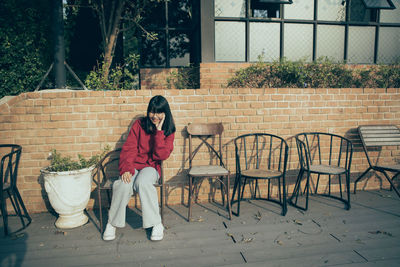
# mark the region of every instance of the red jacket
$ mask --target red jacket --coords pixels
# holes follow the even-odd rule
[[[154,134],[147,134],[142,127],[139,119],[133,123],[128,136],[121,150],[119,164],[119,171],[120,175],[128,171],[133,175],[135,173],[135,169],[140,170],[146,167],[154,167],[161,176],[161,167],[160,165],[161,161],[166,160],[170,155],[173,149],[174,133],[173,133],[166,137],[163,131],[158,131]]]

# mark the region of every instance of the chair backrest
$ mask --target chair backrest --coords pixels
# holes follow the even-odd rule
[[[110,188],[112,184],[112,182],[118,179],[119,177],[119,172],[118,165],[120,156],[121,148],[118,148],[107,153],[99,162],[97,166],[96,172],[94,174],[94,180],[97,185],[98,186],[102,188]]]
[[[372,147],[395,146],[400,146],[400,130],[397,126],[393,125],[365,125],[363,126],[359,126],[358,129],[359,136],[362,142],[363,147],[369,163],[371,166],[370,156],[368,152],[368,147]]]
[[[285,140],[278,136],[266,133],[253,133],[239,136],[234,139],[236,160],[236,172],[238,173],[244,170],[251,169],[264,169],[280,171],[285,174],[288,157],[288,146]]]
[[[4,184],[8,184],[11,189],[16,187],[17,183],[18,172],[18,168],[22,150],[21,146],[13,144],[4,144],[0,146],[0,155],[2,155],[1,159],[0,172],[1,177],[0,182],[0,189],[4,189]]]
[[[222,134],[224,130],[222,123],[190,123],[187,127],[187,131],[189,135],[189,163],[190,169],[192,166],[192,162],[195,157],[198,153],[201,147],[204,145],[208,148],[208,153],[210,153],[210,157],[207,165],[213,165],[212,161],[215,159],[219,161],[218,165],[224,166],[222,158]],[[194,149],[193,141],[193,137],[198,137],[200,143]],[[215,136],[218,140],[218,149],[215,149]]]
[[[299,159],[300,164],[302,168],[309,169],[310,165],[317,164],[321,164],[342,167],[349,171],[351,166],[353,147],[351,141],[344,137],[335,134],[316,132],[311,132],[307,133],[300,133],[295,136]]]

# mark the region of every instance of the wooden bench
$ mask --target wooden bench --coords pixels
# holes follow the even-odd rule
[[[391,186],[396,192],[400,198],[400,194],[393,181],[396,177],[400,175],[400,162],[397,162],[397,164],[385,165],[378,163],[378,159],[377,156],[374,163],[373,161],[373,157],[370,156],[371,148],[381,148],[389,146],[400,146],[400,130],[397,126],[393,125],[367,125],[363,126],[359,126],[358,131],[363,147],[365,153],[369,164],[369,166],[357,179],[354,184],[354,193],[356,193],[357,182],[371,170],[383,173],[384,175],[391,185]],[[390,177],[387,172],[395,173],[390,179]]]

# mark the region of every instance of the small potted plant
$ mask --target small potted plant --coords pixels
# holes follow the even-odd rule
[[[55,224],[57,228],[68,229],[78,227],[87,223],[88,219],[84,212],[90,197],[92,178],[92,172],[96,165],[102,157],[109,149],[107,146],[101,154],[94,156],[87,160],[82,156],[78,154],[78,161],[74,161],[69,157],[63,156],[55,150],[51,151],[49,159],[51,160],[50,166],[42,169],[41,172],[44,178],[44,185],[51,205],[59,215]]]

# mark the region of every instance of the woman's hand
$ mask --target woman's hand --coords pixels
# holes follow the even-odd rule
[[[122,174],[124,175],[121,176],[121,180],[125,183],[130,183],[132,175],[129,171]]]
[[[162,114],[158,124],[156,126],[157,130],[160,131],[162,130],[162,127],[165,120],[165,115],[163,112]]]

